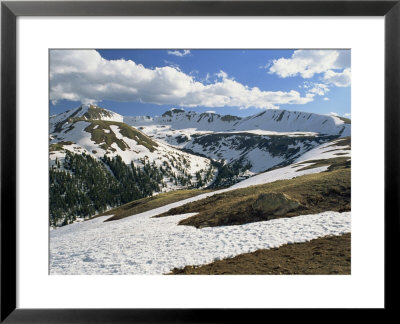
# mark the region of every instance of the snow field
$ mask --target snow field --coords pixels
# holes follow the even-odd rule
[[[163,274],[167,273],[175,267],[180,268],[186,265],[200,265],[241,254],[258,250],[278,247],[285,244],[298,243],[329,235],[340,235],[351,231],[350,212],[340,213],[327,211],[319,214],[293,217],[240,225],[197,229],[191,226],[177,226],[178,222],[195,214],[188,214],[158,218],[150,218],[154,211],[150,211],[135,216],[126,218],[119,221],[103,222],[108,217],[102,217],[82,223],[69,225],[50,232],[50,274],[57,274]]]
[[[249,187],[250,186],[264,184],[272,182],[279,180],[285,180],[292,179],[304,175],[318,173],[323,172],[327,170],[329,166],[325,166],[298,171],[298,170],[314,164],[315,163],[306,163],[301,165],[295,166],[293,164],[285,167],[270,171],[259,174],[237,183],[227,189],[226,191]]]
[[[116,221],[104,222],[109,216],[100,217],[89,221],[64,226],[50,232],[50,274],[162,274],[186,265],[199,265],[264,248],[273,248],[286,244],[304,242],[327,235],[339,235],[350,232],[350,213],[326,212],[314,215],[307,215],[233,226],[213,227],[200,229],[190,226],[177,225],[179,221],[196,214],[195,213],[157,218],[151,218],[173,208],[220,193],[259,184],[271,182],[282,179],[289,179],[306,174],[323,172],[327,166],[300,171],[296,170],[305,166],[290,166],[260,174],[236,184],[229,188],[197,196]]]
[[[305,153],[298,158],[295,163],[303,162],[308,160],[327,159],[342,157],[351,157],[351,152],[348,148],[348,146],[344,147],[345,146],[340,146],[332,145],[336,142],[334,141],[325,143]]]

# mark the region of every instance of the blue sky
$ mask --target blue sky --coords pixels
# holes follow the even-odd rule
[[[202,112],[206,111],[241,116],[248,116],[259,112],[263,109],[283,109],[328,114],[332,113],[350,118],[351,109],[350,104],[350,50],[192,50],[181,49],[177,50],[107,50],[50,50],[50,113],[55,114],[78,106],[82,103],[92,103],[124,115],[159,115],[173,107]]]

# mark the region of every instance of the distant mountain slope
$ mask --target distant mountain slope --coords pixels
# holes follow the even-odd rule
[[[237,175],[244,174],[248,169],[252,173],[262,172],[273,167],[287,165],[309,150],[332,139],[349,135],[351,126],[348,120],[337,117],[309,113],[280,110],[267,110],[255,115],[244,118],[228,115],[224,116],[213,113],[206,113],[186,112],[180,109],[172,109],[157,117],[142,116],[134,117],[124,117],[125,122],[136,127],[151,137],[187,151],[205,156],[225,164],[230,164],[234,169],[238,169]]]
[[[335,136],[296,136],[276,135],[268,136],[249,133],[217,133],[196,136],[192,136],[192,140],[187,143],[184,147],[186,150],[204,155],[215,160],[222,160],[229,164],[235,164],[239,163],[244,166],[253,173],[263,172],[273,167],[287,165],[309,150],[319,145],[337,137]]]
[[[262,130],[273,132],[286,132],[317,133],[321,135],[332,135],[349,136],[351,125],[345,120],[335,116],[320,115],[318,114],[293,111],[277,110],[265,110],[258,114],[244,118],[228,115],[223,116],[215,113],[198,113],[191,111],[187,112],[179,109],[172,109],[161,116],[153,117],[124,117],[124,122],[133,126],[138,126],[146,127],[160,125],[167,126],[171,129],[180,130],[187,129],[191,129],[195,132],[199,131],[220,132]]]

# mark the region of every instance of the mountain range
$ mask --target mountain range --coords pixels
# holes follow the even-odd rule
[[[149,196],[155,193],[187,188],[216,188],[225,187],[264,171],[288,165],[299,159],[307,152],[323,144],[339,138],[350,136],[351,128],[350,120],[340,117],[301,112],[280,110],[265,110],[255,115],[243,118],[229,115],[220,115],[212,112],[200,113],[173,108],[167,111],[161,116],[124,116],[95,105],[84,105],[50,117],[49,123],[50,197],[50,225],[64,225],[74,221],[77,217],[86,217],[133,200]]]

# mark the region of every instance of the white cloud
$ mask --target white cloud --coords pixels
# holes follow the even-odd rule
[[[167,51],[168,54],[173,55],[180,57],[181,57],[191,54],[190,50],[186,50],[178,51],[180,50],[175,50],[173,51]]]
[[[330,112],[329,115],[334,116],[338,116],[338,113],[334,112]]]
[[[344,117],[351,117],[351,113],[346,113],[345,112]]]
[[[219,78],[223,79],[223,80],[228,78],[228,74],[225,72],[221,70],[220,71],[219,73],[215,73],[215,75]]]
[[[195,80],[193,76],[188,75],[173,67],[168,66],[151,69],[145,67],[130,60],[107,60],[101,57],[99,53],[93,50],[51,50],[50,55],[50,100],[55,101],[63,99],[94,103],[104,100],[109,100],[123,102],[138,102],[158,104],[166,104],[190,107],[202,106],[211,107],[233,106],[245,109],[251,107],[271,109],[269,108],[277,108],[282,104],[303,104],[313,101],[313,93],[302,97],[300,93],[294,90],[288,91],[263,91],[256,87],[251,88],[232,79],[223,71],[218,72],[219,79],[213,83],[205,84]]]
[[[312,83],[312,87],[309,91],[308,89],[308,93],[310,93],[321,96],[325,95],[328,91],[329,93],[329,87],[325,84],[318,83],[314,83],[313,85]]]
[[[331,100],[327,97],[324,97],[323,99],[324,101],[328,101]]]
[[[345,69],[343,72],[339,73],[335,72],[331,70],[325,72],[323,79],[326,83],[335,85],[337,87],[346,87],[350,86],[351,82],[351,74],[350,69]]]
[[[291,58],[280,58],[273,61],[271,66],[269,69],[269,73],[276,74],[282,78],[291,77],[299,75],[304,78],[310,78],[317,74],[326,72],[333,69],[342,69],[350,67],[350,50],[297,50],[292,54]]]
[[[205,112],[207,113],[214,114],[217,112],[213,110],[209,110],[207,111]]]

